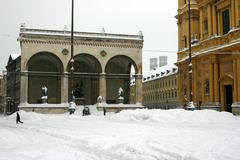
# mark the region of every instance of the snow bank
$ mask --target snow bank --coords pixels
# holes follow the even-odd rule
[[[142,121],[149,122],[172,123],[200,123],[198,122],[205,123],[227,123],[240,122],[240,117],[235,116],[232,114],[228,112],[220,112],[212,110],[203,110],[187,111],[183,109],[159,110],[161,109],[138,109],[134,110],[124,110],[119,113],[115,114],[111,113],[107,113],[107,115],[111,119],[123,121],[137,121],[141,122]],[[52,118],[51,114],[43,114],[32,112],[19,111],[20,116],[23,121],[44,121],[50,118]],[[96,109],[96,106],[92,105],[94,106],[89,106],[91,115],[87,117],[91,117],[98,116],[103,116],[103,112]],[[77,118],[81,118],[82,116],[82,111],[84,107],[85,106],[77,106],[76,109],[75,113],[72,115],[71,119]],[[15,121],[16,117],[16,113],[13,114],[5,117],[3,118],[7,120]],[[65,119],[68,118],[69,113],[65,113],[62,117],[60,113],[55,115],[61,117]]]
[[[141,121],[160,122],[162,123],[166,122],[180,123],[185,122],[189,123],[192,122],[201,122],[206,123],[210,122],[213,123],[220,123],[222,122],[227,123],[236,122],[236,121],[240,122],[240,119],[232,114],[227,112],[220,112],[212,110],[202,110],[188,111],[181,109],[164,110],[154,109],[148,110],[150,109],[138,109],[136,110],[124,110],[122,111],[118,114],[114,116],[114,119],[120,120]]]
[[[42,114],[34,112],[26,112],[22,110],[18,111],[18,112],[20,115],[22,121],[33,121],[31,122],[38,121],[42,121],[47,119],[50,117],[46,114]],[[16,117],[16,113],[14,113],[9,116],[4,117],[4,119],[14,121],[15,123]]]
[[[19,111],[24,124],[15,124],[16,113],[10,116],[0,116],[0,160],[33,160],[50,160],[54,159],[63,160],[142,160],[157,160],[161,159],[174,160],[235,160],[239,159],[240,155],[239,149],[240,147],[240,118],[226,112],[219,112],[210,110],[192,111],[187,111],[182,109],[166,110],[147,109],[129,110],[125,110],[117,114],[107,113],[107,116],[103,116],[103,113],[96,110],[96,106],[89,106],[91,112],[91,116],[82,116],[83,105],[76,108],[76,113],[72,115],[67,114],[42,114],[30,112]]]

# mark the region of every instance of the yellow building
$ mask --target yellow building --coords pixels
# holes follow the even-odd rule
[[[192,99],[195,105],[202,109],[207,108],[232,112],[236,114],[240,114],[240,56],[239,52],[240,48],[240,17],[239,10],[240,0],[190,0],[191,43],[192,45],[191,49],[192,65]],[[178,93],[179,101],[183,106],[186,102],[186,98],[189,99],[189,83],[188,79],[189,75],[189,46],[189,29],[188,24],[189,20],[188,15],[188,0],[178,0],[178,13],[176,17],[178,21],[178,45],[179,45],[177,65],[179,69],[178,84]]]

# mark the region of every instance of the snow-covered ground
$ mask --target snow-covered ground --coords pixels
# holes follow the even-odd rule
[[[0,160],[240,160],[240,118],[225,112],[218,112],[209,110],[195,111],[186,111],[181,109],[167,110],[147,110],[147,109],[123,111],[117,114],[108,114],[104,117],[102,112],[93,111],[93,108],[90,110],[94,113],[90,116],[81,117],[81,109],[78,108],[78,112],[73,115],[66,114],[56,115],[52,114],[47,115],[20,111],[21,119],[25,123],[21,124],[15,124],[16,113],[10,116],[0,116]]]

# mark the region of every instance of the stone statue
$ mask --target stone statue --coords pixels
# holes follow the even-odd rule
[[[124,95],[123,90],[121,86],[118,90],[118,94],[119,98],[118,96],[118,102],[119,104],[123,104],[124,100],[123,93]]]
[[[42,97],[48,96],[47,95],[47,88],[44,84],[44,86],[42,86]]]
[[[84,94],[82,92],[83,87],[83,83],[82,82],[79,84],[77,83],[73,91],[73,95],[75,98],[79,98],[84,96]]]
[[[123,97],[123,89],[120,87],[118,90],[118,95],[119,97]]]

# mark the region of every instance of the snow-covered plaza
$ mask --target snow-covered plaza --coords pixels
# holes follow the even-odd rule
[[[181,109],[167,110],[150,110],[144,109],[123,111],[116,114],[111,113],[104,116],[102,112],[98,112],[92,105],[90,116],[82,116],[81,113],[82,108],[78,108],[74,115],[64,114],[42,114],[20,111],[21,119],[24,123],[22,124],[16,124],[16,114],[9,116],[0,115],[0,160],[97,160],[240,160],[240,117],[234,116],[230,113],[207,110],[195,111],[186,111]]]

